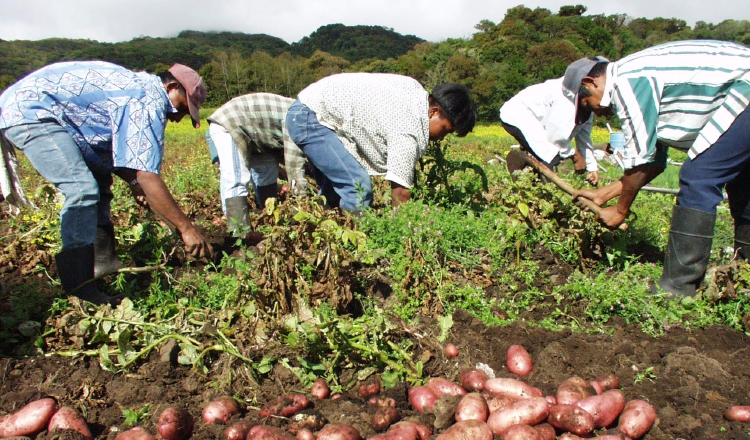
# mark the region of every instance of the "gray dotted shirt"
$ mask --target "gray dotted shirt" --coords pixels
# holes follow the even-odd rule
[[[415,79],[402,75],[374,73],[341,73],[324,78],[300,91],[299,100],[316,113],[319,122],[337,132],[345,147],[367,171],[371,175],[385,175],[386,179],[410,189],[414,182],[414,169],[419,159],[424,155],[429,139],[428,93]]]

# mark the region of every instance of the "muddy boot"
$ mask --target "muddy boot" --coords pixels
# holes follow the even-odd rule
[[[266,200],[273,197],[277,197],[278,195],[277,185],[275,183],[273,184],[258,187],[255,192],[256,198],[256,208],[264,208]]]
[[[735,224],[735,240],[734,244],[735,252],[735,259],[739,260],[750,261],[750,224],[745,224],[739,225]]]
[[[79,287],[84,283],[94,278],[94,245],[85,246],[66,250],[59,253],[55,257],[57,268],[61,283],[66,295],[73,295],[97,305],[108,303],[115,305],[125,296],[121,295],[114,297],[110,297],[100,292],[97,287],[94,281]]]
[[[115,250],[115,234],[113,225],[98,225],[94,248],[94,253],[95,257],[94,266],[94,276],[98,278],[105,275],[117,272],[122,266],[122,262],[117,256]]]
[[[249,215],[249,205],[245,196],[239,196],[225,199],[228,232],[235,236],[242,238],[245,238],[250,230]]]
[[[670,232],[665,258],[663,275],[657,283],[661,289],[676,296],[694,296],[697,288],[703,280],[709,260],[715,223],[716,214],[679,206],[674,206]]]

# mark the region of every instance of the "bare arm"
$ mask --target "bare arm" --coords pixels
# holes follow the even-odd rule
[[[620,179],[622,183],[621,190],[617,203],[611,207],[603,208],[599,213],[598,218],[601,223],[610,228],[616,228],[622,223],[629,213],[632,204],[641,188],[647,184],[665,169],[644,164],[625,171],[624,176]]]
[[[391,195],[392,205],[394,208],[398,206],[402,203],[408,202],[410,199],[410,191],[409,189],[391,181]]]

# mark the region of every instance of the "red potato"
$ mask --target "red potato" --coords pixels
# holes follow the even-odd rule
[[[241,420],[231,425],[225,430],[224,435],[227,440],[244,440],[251,429],[253,428],[254,424],[248,420]]]
[[[85,419],[75,410],[69,407],[63,406],[56,411],[49,421],[47,429],[50,432],[69,430],[74,431],[82,435],[87,440],[92,440],[93,436]]]
[[[506,430],[512,426],[517,424],[536,425],[545,421],[549,413],[549,405],[545,398],[541,397],[533,397],[525,399],[518,400],[511,403],[503,409],[491,413],[487,422],[493,434],[499,435],[503,435]]]
[[[295,435],[297,434],[299,430],[306,428],[312,431],[316,431],[324,427],[328,422],[326,418],[320,413],[313,411],[302,411],[290,417],[290,421],[286,428],[290,434]]]
[[[555,396],[546,395],[545,398],[551,406],[557,404],[557,400]]]
[[[47,426],[49,421],[57,409],[56,402],[50,398],[44,398],[29,403],[14,413],[5,416],[0,419],[0,438],[4,438],[22,436],[31,436],[41,431]]]
[[[155,437],[150,434],[141,427],[136,427],[122,432],[115,437],[115,440],[155,440]]]
[[[577,435],[570,433],[564,433],[557,439],[560,440],[583,440],[585,439]]]
[[[512,345],[507,349],[506,364],[509,372],[521,376],[527,376],[532,371],[533,365],[531,357],[526,349],[520,345]]]
[[[326,399],[330,393],[330,389],[324,378],[317,378],[314,382],[311,388],[310,394],[314,397],[320,400]]]
[[[460,386],[446,379],[437,377],[429,378],[425,386],[433,391],[438,398],[444,395],[457,396],[463,396],[467,394],[466,390]]]
[[[598,395],[602,394],[604,390],[603,386],[598,382],[596,381],[590,381],[589,383],[595,390]]]
[[[363,399],[367,399],[380,393],[381,385],[380,381],[376,380],[372,380],[360,386],[358,390],[359,396]]]
[[[403,421],[396,424],[392,428],[399,428],[397,429],[406,428],[412,425],[416,429],[417,433],[417,440],[428,440],[432,434],[430,428],[424,425],[411,421]]]
[[[490,379],[487,373],[481,370],[472,368],[473,369],[466,369],[461,372],[459,376],[459,381],[462,387],[468,392],[475,391],[480,391],[484,390],[485,382]]]
[[[575,405],[591,414],[593,419],[595,428],[602,428],[607,427],[615,422],[622,412],[625,406],[626,400],[625,395],[619,390],[608,390],[600,395],[591,396],[576,402]]]
[[[654,409],[648,402],[641,400],[632,400],[627,402],[621,415],[619,421],[618,429],[627,436],[633,439],[639,438],[646,434],[651,428],[656,420],[656,413]]]
[[[205,423],[210,425],[218,423],[223,424],[227,422],[232,416],[239,413],[240,409],[238,402],[230,396],[222,396],[212,401],[203,409],[202,416]]]
[[[386,407],[396,407],[396,402],[393,398],[376,396],[371,398],[367,403],[380,407],[388,406]]]
[[[550,407],[549,414],[547,422],[558,430],[569,432],[578,435],[589,435],[594,429],[594,419],[588,412],[574,405],[564,404],[558,404]]]
[[[586,381],[579,377],[574,376],[564,381],[558,386],[556,398],[558,404],[567,404],[572,405],[577,401],[597,394],[596,390]]]
[[[750,406],[732,406],[724,413],[724,418],[730,421],[746,422],[750,421]]]
[[[166,440],[183,440],[189,438],[192,434],[194,426],[194,421],[192,416],[187,410],[173,407],[167,407],[161,414],[158,420],[157,427],[160,436]]]
[[[611,373],[598,377],[595,381],[600,384],[604,390],[616,389],[619,388],[620,383],[619,382],[619,378],[615,375]]]
[[[545,440],[542,436],[534,427],[527,425],[517,424],[519,425],[513,425],[504,432],[503,436],[503,440]]]
[[[255,425],[248,433],[246,439],[249,440],[297,440],[294,436],[279,428],[263,425]]]
[[[493,434],[487,423],[474,420],[468,420],[454,424],[437,437],[436,440],[493,440]]]
[[[387,406],[380,406],[373,416],[371,424],[372,428],[377,432],[382,432],[387,430],[394,423],[399,421],[401,416],[395,407]]]
[[[278,397],[275,401],[267,403],[260,411],[260,416],[263,417],[279,416],[288,417],[310,406],[311,403],[308,397],[302,394],[289,394],[287,395]]]
[[[556,440],[557,434],[554,427],[548,423],[541,423],[543,424],[534,425],[533,427],[540,435],[543,440]]]
[[[421,439],[420,433],[417,427],[418,425],[413,422],[400,422],[394,425],[386,432],[373,437],[369,437],[368,440],[416,440]]]
[[[421,413],[425,412],[425,410],[432,411],[435,403],[438,398],[434,392],[425,386],[417,386],[409,389],[408,394],[410,405],[416,410]]]
[[[297,432],[297,440],[315,440],[315,436],[313,432],[310,430],[306,428],[304,428]]]
[[[495,395],[489,392],[485,391],[483,394],[483,396],[488,405],[489,411],[491,413],[506,407],[509,404],[519,399],[506,396],[499,395]]]
[[[361,435],[357,429],[352,426],[344,424],[328,424],[317,433],[317,440],[361,440]]]
[[[445,355],[449,358],[453,358],[457,356],[459,353],[458,347],[454,344],[450,343],[445,346],[444,352],[445,350]]]
[[[490,412],[489,407],[484,397],[478,393],[470,393],[460,399],[455,411],[455,420],[458,422],[468,420],[478,420],[483,422],[487,421]]]
[[[485,381],[485,390],[497,395],[511,397],[517,399],[523,399],[535,397],[541,397],[542,393],[540,389],[531,386],[522,381],[510,378],[495,378]]]

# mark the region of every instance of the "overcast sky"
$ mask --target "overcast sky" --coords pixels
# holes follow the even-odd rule
[[[556,13],[562,5],[583,4],[588,7],[587,15],[625,13],[632,17],[684,19],[691,27],[698,21],[717,24],[726,19],[750,19],[750,0],[615,0],[591,1],[539,0],[523,3],[515,0],[207,0],[0,0],[0,40],[35,40],[54,37],[89,39],[104,42],[126,41],[139,36],[160,37],[174,37],[182,30],[215,31],[234,31],[252,34],[262,33],[281,38],[289,43],[297,42],[323,25],[338,23],[349,25],[378,25],[388,27],[402,34],[411,34],[435,43],[450,38],[469,38],[475,32],[474,25],[485,19],[500,23],[508,8],[523,4],[532,9],[542,7]]]

